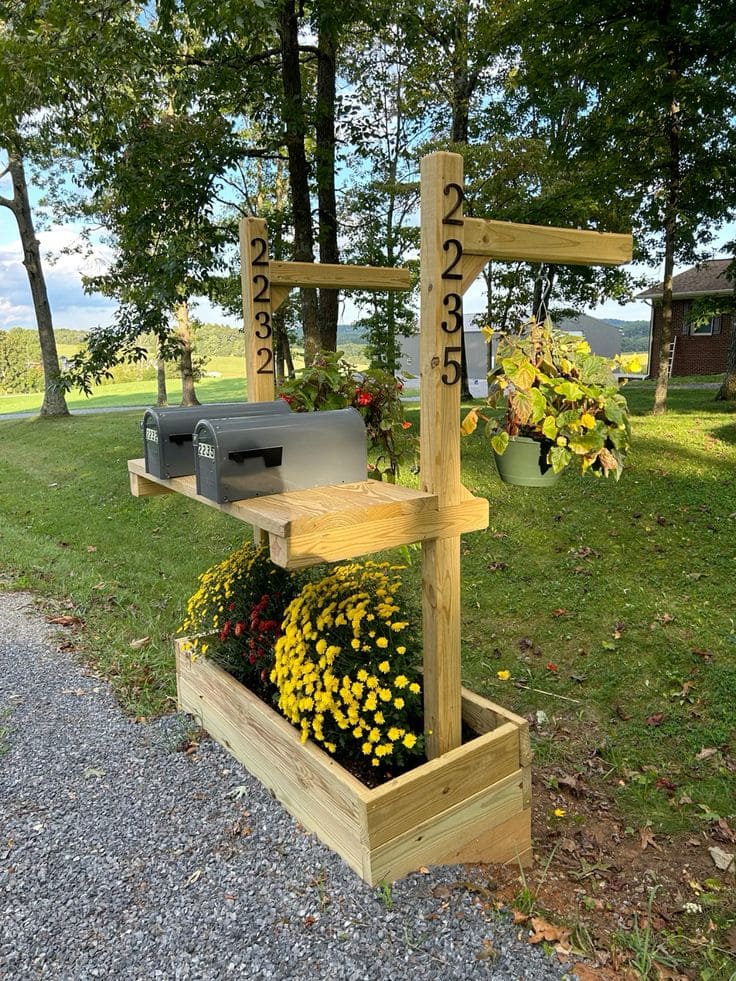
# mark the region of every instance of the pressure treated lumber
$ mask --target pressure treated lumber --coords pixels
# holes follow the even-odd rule
[[[270,275],[271,283],[279,287],[297,287],[363,289],[394,291],[407,290],[411,288],[410,274],[408,270],[400,267],[377,267],[322,263],[288,262],[273,260],[270,263]]]
[[[275,397],[275,379],[273,349],[272,303],[267,227],[265,220],[249,217],[242,219],[239,225],[241,260],[241,280],[245,344],[246,373],[248,389],[248,400],[254,402],[273,401]]]
[[[146,473],[144,459],[128,461],[132,494],[140,497],[173,492],[189,497],[250,524],[269,535],[271,558],[277,564],[290,569],[309,566],[324,561],[339,561],[376,551],[437,537],[452,536],[486,527],[488,522],[488,501],[468,495],[460,504],[439,509],[437,498],[425,492],[375,480],[319,487],[221,504],[197,495],[195,476],[164,479]]]
[[[302,745],[298,731],[235,679],[204,657],[192,661],[184,638],[175,642],[179,708],[194,715],[202,726],[272,792],[288,811],[305,827],[336,852],[370,885],[393,881],[422,866],[463,861],[530,863],[531,851],[529,812],[524,803],[530,768],[521,762],[523,738],[527,731],[526,721],[475,695],[476,715],[488,721],[497,718],[504,720],[440,758],[370,790],[310,740]]]
[[[464,252],[468,255],[477,255],[504,261],[517,261],[546,262],[575,265],[618,265],[631,261],[633,246],[632,235],[507,222],[489,219],[465,218],[464,223]]]
[[[463,194],[463,159],[460,155],[441,152],[424,157],[421,162],[420,385],[420,452],[422,489],[437,496],[440,508],[460,503],[466,493],[460,481],[460,416],[462,317],[462,268],[464,241]],[[422,602],[423,616],[425,748],[430,761],[460,745],[461,739],[460,537],[425,540],[422,546]]]

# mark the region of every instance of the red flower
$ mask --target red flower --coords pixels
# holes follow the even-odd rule
[[[294,400],[294,396],[282,393],[278,396],[289,405],[293,404]]]
[[[227,620],[220,631],[219,636],[220,641],[224,642],[229,634],[231,626],[231,621]]]
[[[558,670],[558,666],[554,662],[549,662],[546,666],[547,670],[551,672],[555,672],[555,674]]]
[[[410,421],[404,421],[402,424],[402,428],[405,430],[411,428],[411,424],[412,425]]]
[[[357,399],[357,406],[366,406],[371,404],[374,400],[372,395],[368,392],[359,389],[356,391]]]

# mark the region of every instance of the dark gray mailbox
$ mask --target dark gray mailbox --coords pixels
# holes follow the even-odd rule
[[[367,450],[365,426],[360,414],[354,407],[338,410],[283,414],[250,418],[210,419],[202,418],[195,429],[194,439],[197,493],[218,503],[222,503],[323,485],[363,481],[367,475]]]
[[[289,406],[282,399],[272,402],[244,403],[240,402],[207,404],[194,407],[151,408],[146,411],[141,425],[144,437],[145,470],[157,477],[167,479],[196,473],[193,445],[193,432],[198,421],[203,418],[245,417],[268,414],[290,414]]]

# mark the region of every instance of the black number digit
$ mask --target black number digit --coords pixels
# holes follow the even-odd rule
[[[453,293],[448,293],[443,299],[444,306],[448,307],[448,315],[454,317],[454,325],[451,326],[448,322],[443,320],[441,323],[442,330],[450,334],[454,333],[462,329],[463,324],[462,303],[462,298],[459,294]],[[453,305],[451,309],[450,306],[451,301]]]
[[[267,251],[267,243],[265,239],[258,237],[251,239],[251,247],[254,248],[259,247],[260,251],[256,257],[252,259],[251,264],[253,266],[268,266]]]
[[[268,339],[272,334],[272,329],[270,321],[270,312],[263,310],[254,314],[259,326],[255,330],[255,335],[260,339]]]
[[[460,209],[464,201],[464,192],[462,187],[458,183],[450,182],[444,186],[444,193],[447,197],[451,192],[455,192],[456,196],[456,201],[442,221],[443,224],[452,225],[463,225],[463,219],[454,217]]]
[[[263,302],[270,302],[270,299],[268,295],[269,283],[268,277],[262,274],[253,275],[253,284],[255,288],[259,281],[263,284],[253,298],[254,302],[262,301]]]
[[[273,363],[273,353],[271,349],[266,347],[261,347],[256,352],[257,356],[265,355],[265,361],[261,366],[257,368],[257,374],[273,374],[274,372],[272,367],[268,367]]]
[[[444,251],[449,252],[452,247],[455,251],[455,255],[449,266],[442,274],[442,279],[451,280],[462,280],[462,273],[452,272],[462,259],[462,245],[458,240],[450,238],[443,243],[443,247]]]
[[[441,377],[443,383],[449,386],[453,385],[459,382],[461,377],[461,362],[449,357],[450,353],[462,355],[462,347],[446,347],[444,354],[444,367],[451,367],[454,372],[453,378],[448,378],[447,374],[443,373]]]

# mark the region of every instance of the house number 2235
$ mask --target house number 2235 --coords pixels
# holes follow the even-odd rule
[[[446,310],[445,317],[441,322],[441,329],[445,334],[462,336],[463,317],[462,308],[462,294],[451,289],[457,283],[462,284],[462,243],[451,235],[451,227],[464,225],[461,213],[464,196],[463,187],[451,181],[444,186],[444,194],[448,199],[448,208],[442,219],[443,226],[447,226],[450,233],[443,243],[443,251],[446,256],[441,276],[444,288],[442,303]],[[442,382],[448,386],[457,384],[461,378],[462,345],[444,346],[443,367],[449,369],[441,374]]]

